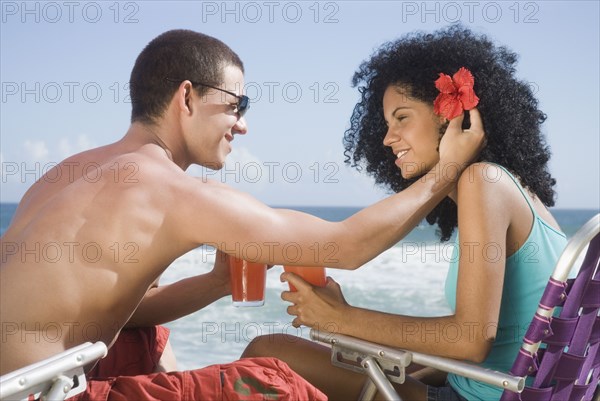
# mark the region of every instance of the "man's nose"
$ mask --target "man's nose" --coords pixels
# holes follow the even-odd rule
[[[232,129],[232,132],[236,134],[242,134],[242,135],[247,133],[247,123],[245,119],[245,117],[240,117]]]

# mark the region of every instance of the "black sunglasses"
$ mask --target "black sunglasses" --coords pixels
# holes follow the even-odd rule
[[[217,90],[228,94],[237,98],[238,102],[234,111],[241,118],[247,111],[250,107],[250,100],[248,96],[244,95],[238,95],[232,92],[210,85],[198,82],[193,81],[189,81],[194,85],[198,85],[203,86]],[[166,78],[167,81],[180,83],[184,80],[178,80],[170,78]]]

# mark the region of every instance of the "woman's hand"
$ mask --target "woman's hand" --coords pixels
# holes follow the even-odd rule
[[[297,290],[296,292],[284,291],[281,296],[282,300],[294,303],[286,309],[289,315],[296,316],[292,322],[294,327],[298,327],[304,325],[309,327],[332,332],[338,331],[342,323],[342,318],[350,306],[346,301],[343,295],[339,284],[330,277],[327,277],[326,287],[319,287],[313,286],[298,276],[292,273],[284,273],[280,276],[282,281],[286,281],[294,285]]]

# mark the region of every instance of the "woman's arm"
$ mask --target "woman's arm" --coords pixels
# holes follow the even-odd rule
[[[299,289],[297,293],[283,292],[282,298],[295,304],[288,308],[289,313],[297,316],[292,323],[297,326],[301,324],[313,327],[330,330],[387,345],[415,351],[477,362],[483,361],[491,348],[491,341],[495,338],[500,308],[506,252],[506,233],[510,220],[510,214],[505,211],[506,206],[502,197],[502,185],[483,179],[481,165],[473,165],[462,175],[458,185],[458,214],[461,251],[455,314],[449,316],[424,318],[391,314],[354,307],[346,303],[337,283],[330,279],[326,288],[313,288],[296,276],[285,272],[281,277],[291,282]]]

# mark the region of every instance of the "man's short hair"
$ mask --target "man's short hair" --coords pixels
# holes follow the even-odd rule
[[[227,66],[235,66],[244,71],[242,62],[238,55],[220,40],[207,35],[189,30],[171,30],[160,35],[151,41],[138,56],[130,76],[130,91],[132,106],[131,122],[142,122],[148,124],[153,124],[161,117],[173,95],[177,89],[180,82],[173,82],[166,79],[189,80],[216,86],[222,83],[223,69]],[[196,89],[200,96],[208,89],[199,85]]]

